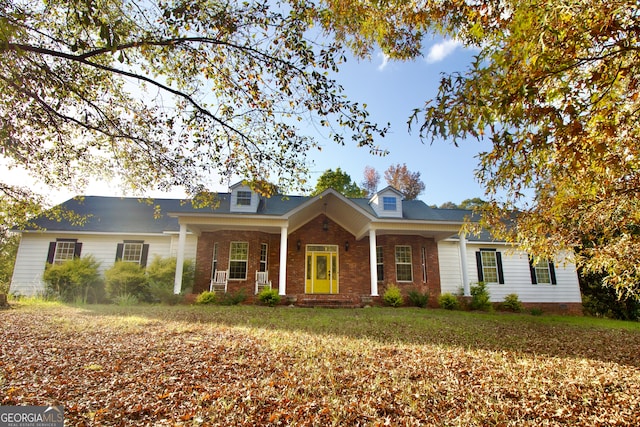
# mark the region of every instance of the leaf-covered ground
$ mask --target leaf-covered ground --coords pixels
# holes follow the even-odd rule
[[[0,405],[65,405],[66,425],[426,425],[449,426],[640,426],[640,324],[596,321],[587,319],[455,313],[438,310],[388,309],[332,310],[250,307],[71,307],[54,304],[35,304],[0,311]]]

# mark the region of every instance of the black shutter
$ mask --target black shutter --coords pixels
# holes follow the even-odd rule
[[[558,284],[557,283],[556,275],[555,271],[555,267],[553,262],[549,262],[549,267],[551,282],[554,285]]]
[[[48,253],[47,258],[47,263],[49,264],[53,264],[55,254],[56,246],[56,242],[50,242],[49,245]]]
[[[498,274],[499,284],[503,284],[505,283],[503,270],[501,252],[497,251],[499,252],[496,252],[496,258]]]
[[[484,280],[482,264],[482,258],[481,251],[477,251],[476,254],[476,260],[478,276],[478,280],[479,282],[483,282]]]
[[[117,246],[115,262],[122,260],[124,243],[118,243]]]
[[[529,257],[529,263],[531,279],[531,283],[533,284],[537,284],[537,280],[534,263],[533,258]]]
[[[148,255],[149,249],[149,244],[143,244],[141,256],[141,266],[146,268]]]
[[[77,242],[75,243],[74,254],[74,258],[79,258],[81,255],[82,247],[82,243]]]

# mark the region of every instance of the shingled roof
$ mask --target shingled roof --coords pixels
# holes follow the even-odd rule
[[[58,207],[70,211],[85,219],[80,222],[72,222],[65,219],[61,220],[51,219],[44,216],[33,221],[36,226],[29,230],[44,229],[50,231],[63,231],[119,233],[152,233],[175,232],[179,230],[178,220],[175,214],[202,214],[247,215],[247,213],[232,212],[230,208],[230,193],[218,193],[216,207],[196,207],[187,199],[150,199],[130,197],[114,197],[92,196],[76,197],[66,201]],[[403,210],[403,219],[414,220],[456,222],[462,223],[472,212],[467,210],[455,209],[439,209],[430,207],[420,200],[406,200],[402,202]],[[290,196],[276,195],[269,198],[263,198],[260,202],[257,212],[251,215],[282,216],[311,199],[311,196]],[[375,217],[375,213],[366,198],[352,198],[352,202],[364,211]]]

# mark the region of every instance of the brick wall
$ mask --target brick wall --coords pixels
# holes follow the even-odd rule
[[[247,280],[228,280],[228,291],[234,293],[243,289],[248,296],[253,295],[255,290],[255,272],[259,269],[261,244],[266,243],[268,247],[267,267],[269,271],[269,277],[275,285],[278,280],[278,270],[280,235],[253,231],[246,231],[229,230],[214,232],[203,232],[198,239],[194,288],[193,292],[198,293],[209,289],[210,280],[212,275],[213,244],[218,243],[217,269],[221,270],[227,269],[229,265],[230,245],[233,241],[248,242],[249,246],[247,273]]]
[[[287,263],[287,295],[305,294],[305,249],[307,245],[338,245],[339,294],[370,295],[369,239],[366,237],[357,242],[352,235],[326,216],[321,214],[290,234],[288,238]],[[389,283],[395,283],[400,287],[404,294],[413,289],[430,294],[430,305],[437,302],[437,297],[440,293],[440,279],[437,248],[435,240],[419,236],[399,235],[377,235],[377,246],[384,246],[384,280],[379,282],[379,292],[381,296]],[[244,289],[248,296],[253,295],[255,283],[255,271],[259,269],[260,249],[261,243],[268,243],[268,263],[269,277],[277,289],[279,278],[279,257],[280,235],[253,231],[220,231],[202,233],[198,240],[194,294],[208,289],[211,275],[211,267],[214,241],[218,243],[218,269],[228,269],[230,242],[235,241],[249,242],[249,254],[247,280],[230,280],[227,287],[231,293]],[[412,254],[413,281],[397,283],[395,273],[395,245],[410,245]],[[423,281],[421,253],[424,246],[426,252],[427,280]],[[326,219],[329,227],[324,231],[323,223]]]

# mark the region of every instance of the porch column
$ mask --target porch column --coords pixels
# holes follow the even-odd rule
[[[178,243],[175,275],[174,284],[174,294],[179,294],[181,291],[184,259],[184,255],[186,240],[186,233],[187,229],[186,224],[180,224],[180,227]]]
[[[374,229],[369,229],[370,255],[370,268],[371,284],[370,282],[371,290],[371,296],[378,296],[377,271],[377,258],[376,249],[377,245],[376,238],[376,233]]]
[[[286,295],[286,284],[287,262],[287,252],[288,230],[287,226],[281,226],[280,252],[279,280],[279,295],[283,296]]]
[[[459,246],[461,265],[464,296],[470,296],[470,286],[468,274],[467,252],[466,241],[466,234],[462,231],[459,235]]]

